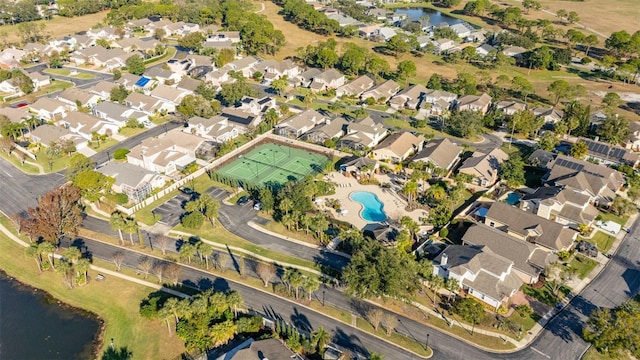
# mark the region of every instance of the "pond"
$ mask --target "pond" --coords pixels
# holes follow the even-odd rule
[[[418,20],[425,16],[429,16],[429,23],[434,26],[444,23],[451,25],[456,24],[464,22],[460,19],[455,18],[432,9],[424,8],[408,8],[406,9],[396,9],[395,12],[397,14],[402,14],[407,16],[410,21]]]
[[[0,358],[5,359],[86,359],[93,358],[94,345],[100,330],[100,323],[94,316],[61,304],[46,293],[26,286],[14,280],[0,270]]]

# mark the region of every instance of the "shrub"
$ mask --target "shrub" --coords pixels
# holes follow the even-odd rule
[[[571,254],[568,251],[564,250],[560,250],[562,251],[558,251],[556,255],[563,261],[567,261],[569,258]]]
[[[105,195],[105,198],[119,205],[123,205],[128,203],[129,200],[127,195],[123,193],[109,193]]]
[[[200,228],[203,224],[205,219],[204,220],[204,215],[200,212],[199,211],[195,211],[188,214],[182,217],[181,222],[184,227],[190,229],[196,229]]]
[[[520,316],[524,318],[527,317],[531,316],[533,313],[533,309],[529,306],[525,304],[521,304],[521,305],[516,306],[516,310]]]
[[[126,155],[130,152],[130,150],[123,148],[119,148],[115,150],[113,154],[114,159],[118,160],[122,160],[126,159]]]
[[[581,64],[586,65],[590,64],[592,61],[589,57],[585,57],[581,59]]]
[[[442,228],[439,233],[440,237],[445,238],[446,238],[449,232],[447,228]]]

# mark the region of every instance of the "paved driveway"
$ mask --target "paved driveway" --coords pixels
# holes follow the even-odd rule
[[[183,205],[190,200],[191,200],[191,196],[183,193],[179,193],[179,194],[161,205],[153,209],[152,212],[153,214],[161,216],[161,220],[157,221],[160,223],[172,227],[176,226],[180,223],[181,217],[184,212]]]

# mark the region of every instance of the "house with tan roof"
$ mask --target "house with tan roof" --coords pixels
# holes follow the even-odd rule
[[[457,106],[458,111],[474,111],[479,112],[484,115],[488,112],[492,99],[488,94],[484,93],[480,95],[467,95],[462,97],[458,99]]]
[[[447,138],[440,138],[438,139],[432,139],[425,144],[422,150],[417,153],[411,160],[413,162],[422,161],[425,163],[431,163],[437,167],[445,169],[449,171],[458,163],[459,157],[462,152],[463,148],[453,143]]]
[[[218,115],[209,118],[206,118],[195,116],[189,119],[187,128],[183,128],[183,131],[191,133],[207,139],[211,139],[217,143],[221,144],[237,137],[240,133],[239,128],[230,123],[228,118]]]
[[[504,100],[496,103],[495,105],[496,109],[501,111],[503,113],[508,116],[512,116],[516,113],[520,111],[524,111],[527,109],[527,105],[523,102],[518,101],[514,100]]]
[[[13,123],[21,123],[25,120],[30,118],[34,115],[25,107],[18,108],[8,107],[0,107],[0,115],[6,116],[8,120]]]
[[[26,54],[25,50],[17,49],[12,47],[4,49],[0,54],[0,68],[7,69],[12,69],[16,68],[20,66],[20,61]]]
[[[292,61],[288,59],[282,61],[270,60],[266,60],[259,63],[254,66],[254,70],[259,72],[263,74],[263,84],[267,85],[271,83],[272,81],[286,76],[288,79],[292,79],[301,73],[301,68]]]
[[[297,138],[299,137],[319,124],[324,123],[325,119],[325,116],[312,109],[308,109],[298,114],[296,114],[281,122],[276,125],[274,130],[277,135],[293,138]]]
[[[181,89],[174,88],[169,86],[160,84],[150,92],[150,96],[159,99],[168,103],[171,105],[175,106],[179,105],[183,98],[187,95],[192,94],[192,92]]]
[[[115,28],[111,27],[103,27],[101,28],[95,29],[91,29],[86,32],[86,36],[87,36],[93,39],[102,39],[112,41],[118,39],[119,37]]]
[[[198,136],[183,132],[179,127],[157,137],[144,139],[139,145],[132,148],[130,153],[127,154],[127,160],[129,163],[157,173],[170,174],[183,169],[190,164],[198,161],[196,156],[198,148],[204,144],[208,140]]]
[[[357,151],[361,151],[366,149],[375,147],[388,133],[387,129],[380,125],[375,123],[370,117],[364,119],[357,122],[349,122],[346,127],[345,131],[346,135],[341,138],[337,141],[337,148],[346,148]]]
[[[110,81],[101,81],[86,89],[93,94],[97,95],[102,101],[110,99],[110,94],[112,89],[119,85],[115,83]]]
[[[73,105],[66,104],[60,101],[45,97],[40,97],[37,101],[29,105],[30,112],[35,114],[41,119],[47,121],[57,120],[65,117],[68,110],[77,110],[77,107],[74,103]]]
[[[509,205],[503,202],[493,202],[486,214],[484,223],[490,227],[495,228],[521,240],[536,244],[552,251],[567,250],[571,248],[578,233],[572,229],[554,221],[546,219],[537,215],[517,208]]]
[[[42,73],[35,71],[37,72],[25,72],[25,73],[32,81],[34,87],[34,91],[37,91],[43,87],[51,84],[51,80],[49,76]]]
[[[473,184],[482,187],[490,187],[498,181],[501,164],[510,157],[498,147],[487,153],[475,151],[471,157],[465,160],[462,165],[458,168],[458,172],[470,175],[473,177]]]
[[[543,118],[546,124],[554,124],[562,120],[564,116],[564,112],[562,110],[558,110],[552,107],[548,108],[544,107],[537,107],[531,110],[537,118]]]
[[[344,75],[334,69],[328,69],[317,75],[313,77],[312,81],[309,87],[312,91],[323,91],[329,89],[336,89],[341,86],[344,85],[346,80]]]
[[[311,68],[301,73],[293,79],[294,86],[306,87],[310,86],[314,78],[322,73],[322,70],[317,68]]]
[[[547,249],[535,245],[529,242],[523,241],[504,232],[486,225],[482,223],[478,223],[468,228],[462,238],[463,245],[486,246],[495,253],[513,262],[513,270],[518,277],[526,284],[535,284],[540,280],[540,276],[547,267],[558,260],[557,256]]]
[[[117,134],[119,127],[115,123],[84,113],[76,111],[70,111],[64,119],[58,121],[56,124],[65,127],[72,133],[80,136],[87,140],[92,140],[93,133],[97,133],[101,135],[110,135]]]
[[[390,161],[393,163],[400,163],[413,154],[422,150],[423,144],[425,139],[422,135],[416,136],[409,132],[395,132],[387,137],[374,148],[372,152],[374,159],[381,161]]]
[[[176,106],[172,103],[165,100],[159,99],[155,97],[136,92],[132,92],[126,97],[124,102],[126,106],[139,111],[152,115],[158,113],[162,113],[175,112]]]
[[[76,149],[80,149],[85,148],[88,144],[87,140],[77,135],[72,133],[68,129],[58,126],[47,124],[43,124],[45,125],[39,126],[30,132],[31,141],[45,147],[51,146],[51,144],[70,141],[76,146]]]
[[[590,197],[590,202],[597,206],[606,206],[610,204],[616,196],[616,192],[625,184],[625,180],[622,174],[616,170],[603,166],[585,161],[562,155],[558,155],[554,161],[550,170],[542,179],[544,183],[551,185],[567,187],[587,195]]]
[[[570,188],[564,188],[560,186],[541,186],[534,193],[525,195],[519,202],[519,207],[524,210],[531,212],[546,219],[552,220],[577,230],[580,224],[584,224],[591,227],[600,212],[592,205],[590,196]]]
[[[95,116],[115,123],[119,128],[125,126],[127,121],[131,119],[135,119],[139,122],[144,122],[149,121],[148,114],[128,107],[120,104],[106,101],[99,103],[91,109],[91,113]]]
[[[372,98],[380,102],[386,102],[397,93],[400,89],[398,83],[392,80],[388,80],[378,85],[369,90],[364,92],[360,97],[363,101],[368,98]]]
[[[348,121],[342,117],[339,117],[334,119],[325,119],[325,122],[316,126],[312,129],[302,135],[301,140],[307,141],[318,144],[325,144],[326,141],[332,139],[337,139],[343,136],[347,127]]]
[[[97,104],[101,100],[100,96],[90,92],[90,91],[74,87],[65,90],[57,95],[56,99],[76,109],[78,105],[85,107],[91,108]]]
[[[132,164],[119,162],[108,162],[107,164],[97,169],[98,172],[115,179],[112,186],[112,190],[117,193],[122,193],[127,195],[130,201],[137,203],[148,197],[154,189],[162,188],[165,184],[165,176],[153,172]]]
[[[413,109],[417,109],[423,100],[425,94],[427,93],[428,89],[422,85],[416,84],[408,87],[397,94],[389,101],[391,107],[397,110],[404,108]]]
[[[368,90],[373,87],[375,83],[373,79],[366,75],[363,75],[341,86],[336,89],[336,96],[339,97],[345,96],[356,97],[361,97],[362,93]]]
[[[453,279],[457,280],[462,290],[467,294],[492,307],[496,310],[509,302],[509,298],[516,293],[523,283],[514,270],[514,262],[502,256],[497,254],[487,246],[469,245],[449,245],[433,261],[434,274],[445,279]]]

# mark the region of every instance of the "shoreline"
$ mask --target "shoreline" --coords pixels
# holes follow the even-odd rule
[[[19,290],[27,291],[34,295],[42,296],[47,302],[47,304],[54,304],[72,312],[76,315],[82,316],[98,322],[98,329],[90,344],[90,353],[93,359],[100,359],[100,350],[104,344],[104,336],[106,329],[106,322],[97,314],[85,309],[71,305],[55,297],[48,291],[13,276],[0,264],[0,277],[5,279],[17,286]]]

